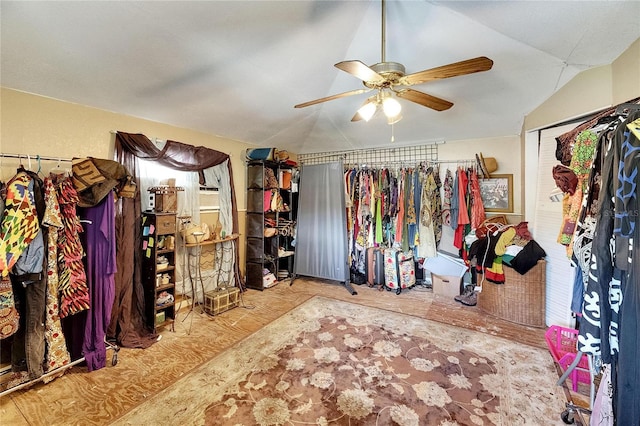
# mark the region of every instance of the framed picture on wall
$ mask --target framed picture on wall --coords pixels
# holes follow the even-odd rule
[[[509,213],[513,212],[513,174],[504,174],[502,175],[494,175],[490,178],[480,178],[479,181],[480,191],[485,211],[490,212],[505,212]]]

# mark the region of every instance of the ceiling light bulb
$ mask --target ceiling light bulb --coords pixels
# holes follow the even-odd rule
[[[394,117],[400,114],[402,108],[400,103],[392,97],[386,97],[382,102],[384,112],[387,117],[390,118]]]
[[[362,119],[368,122],[373,116],[376,112],[377,106],[376,102],[369,101],[371,102],[368,102],[359,109],[358,112]]]

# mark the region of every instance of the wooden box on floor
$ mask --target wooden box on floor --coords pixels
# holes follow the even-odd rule
[[[505,284],[497,284],[485,281],[482,286],[482,291],[478,295],[478,300],[477,304],[480,310],[496,317],[512,322],[524,325],[541,328],[545,327],[545,298],[546,276],[546,264],[545,260],[541,260],[523,276],[511,267],[504,266],[505,278]]]
[[[236,286],[223,289],[215,290],[205,293],[204,302],[204,311],[211,315],[216,315],[238,306],[239,304],[239,290]]]

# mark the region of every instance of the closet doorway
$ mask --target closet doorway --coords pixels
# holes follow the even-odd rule
[[[556,142],[555,137],[573,129],[581,123],[575,122],[570,124],[529,132],[526,136],[526,153],[528,160],[525,170],[525,182],[535,182],[535,190],[526,194],[527,218],[534,218],[530,221],[532,233],[535,239],[546,252],[547,256],[546,287],[546,326],[559,325],[565,327],[573,327],[575,322],[570,309],[572,296],[574,271],[567,255],[566,247],[558,243],[557,239],[562,225],[562,202],[554,202],[548,197],[556,185],[552,175],[553,166],[561,163],[555,158]]]

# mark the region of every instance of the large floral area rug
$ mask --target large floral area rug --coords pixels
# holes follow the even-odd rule
[[[551,357],[547,351],[522,345],[488,335],[410,316],[320,297],[314,297],[205,364],[120,419],[118,424],[293,425],[544,425],[562,424],[558,418],[564,407],[564,394],[556,384],[558,377]]]

